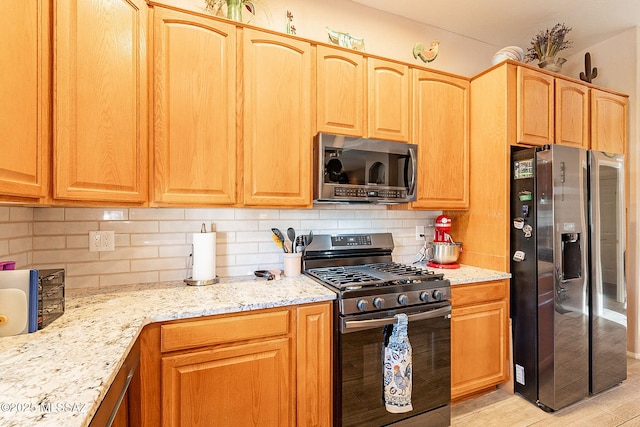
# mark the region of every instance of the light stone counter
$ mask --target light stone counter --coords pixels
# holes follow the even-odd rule
[[[419,266],[433,271],[438,274],[444,274],[444,278],[449,279],[452,286],[462,284],[466,284],[489,281],[507,279],[511,277],[509,273],[475,267],[466,265],[462,265],[457,269],[450,269],[426,267],[424,262],[419,264]]]
[[[275,281],[268,281],[251,277],[222,279],[220,284],[202,287],[191,287],[179,282],[111,287],[102,289],[68,290],[65,314],[44,329],[32,334],[0,338],[0,425],[8,427],[27,426],[81,427],[88,425],[132,346],[145,325],[155,322],[332,300],[336,297],[332,291],[303,276]],[[506,273],[462,265],[460,269],[428,269],[445,275],[452,285],[503,279],[511,277]]]
[[[190,287],[181,282],[112,287],[104,289],[68,290],[65,314],[42,330],[31,334],[0,338],[0,425],[4,427],[23,426],[44,426],[67,427],[88,425],[132,346],[145,325],[154,322],[301,304],[335,299],[335,293],[303,276],[276,281],[248,278],[221,279],[221,283],[204,287]]]

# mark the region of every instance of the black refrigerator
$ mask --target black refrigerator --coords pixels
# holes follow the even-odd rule
[[[626,378],[626,299],[624,275],[624,170],[622,157],[565,146],[553,145],[528,149],[512,149],[511,201],[511,311],[514,353],[514,391],[547,411],[557,410],[619,383]]]

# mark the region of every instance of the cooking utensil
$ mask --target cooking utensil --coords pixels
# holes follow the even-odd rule
[[[304,236],[303,235],[299,235],[296,237],[295,246],[295,252],[303,252],[305,247],[304,238]]]
[[[291,252],[295,252],[295,245],[296,235],[295,230],[291,227],[290,226],[287,230],[287,236],[288,238],[291,242]]]
[[[305,244],[305,248],[309,246],[313,240],[313,232],[311,229],[307,237]]]
[[[286,250],[284,246],[282,241],[274,234],[273,233],[272,238],[277,247],[285,251],[286,253]]]
[[[282,246],[281,246],[285,252],[288,252],[286,245],[284,245],[285,238],[282,232],[277,228],[273,228],[271,229],[273,233],[280,241]]]

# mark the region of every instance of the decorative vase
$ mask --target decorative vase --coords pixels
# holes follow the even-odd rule
[[[565,60],[567,59],[554,56],[543,56],[538,64],[540,68],[550,71],[555,72],[560,72],[563,64],[567,61]]]
[[[242,14],[243,0],[226,0],[227,10],[227,18],[234,21],[242,22]]]

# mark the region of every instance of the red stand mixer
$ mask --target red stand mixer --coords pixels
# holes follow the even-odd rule
[[[439,215],[435,221],[435,231],[434,240],[431,245],[427,249],[427,257],[429,261],[426,266],[437,268],[444,268],[453,269],[461,267],[457,262],[462,243],[460,242],[454,242],[450,234],[451,226],[452,222],[451,218],[445,215]]]

